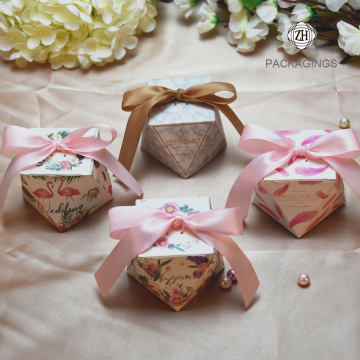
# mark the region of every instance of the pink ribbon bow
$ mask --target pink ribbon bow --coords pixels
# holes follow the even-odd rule
[[[245,126],[239,145],[239,146],[245,153],[258,157],[248,164],[236,180],[229,194],[225,208],[241,207],[243,218],[247,217],[252,195],[258,182],[270,173],[285,164],[291,159],[295,157],[300,156],[310,159],[322,159],[344,179],[360,200],[360,167],[353,159],[360,157],[360,144],[355,131],[351,129],[341,130],[329,133],[322,136],[309,145],[303,146],[295,145],[280,134],[257,125],[249,124]]]
[[[110,236],[115,239],[120,240],[114,249],[102,264],[95,274],[96,280],[103,296],[106,296],[123,271],[133,258],[151,246],[172,227],[181,228],[190,232],[209,245],[215,248],[224,255],[235,272],[239,285],[241,289],[246,307],[248,306],[255,294],[259,285],[259,280],[249,260],[229,235],[241,235],[243,231],[241,212],[239,208],[216,210],[212,210],[189,215],[185,217],[168,214],[151,207],[126,207],[112,208],[109,212]]]
[[[76,153],[95,160],[101,163],[114,173],[114,175],[139,196],[142,194],[142,188],[135,179],[117,160],[105,147],[111,144],[117,136],[116,130],[110,126],[106,125],[87,126],[73,131],[62,140],[52,140],[40,133],[26,128],[11,125],[5,127],[3,134],[2,151],[7,154],[16,154],[6,171],[0,186],[0,211],[2,212],[9,187],[14,176],[23,169],[40,162],[54,152],[58,151]],[[106,141],[89,137],[82,136],[94,127],[102,127],[107,129],[111,132],[112,138],[110,141]]]

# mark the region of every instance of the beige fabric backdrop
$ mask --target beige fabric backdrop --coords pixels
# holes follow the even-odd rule
[[[100,295],[93,274],[116,244],[108,235],[107,211],[113,206],[134,204],[135,194],[114,182],[114,200],[63,235],[22,199],[19,174],[10,187],[1,223],[0,260],[0,359],[215,359],[359,359],[360,306],[359,260],[360,203],[346,186],[347,203],[299,240],[260,210],[252,205],[243,236],[235,238],[255,266],[261,285],[252,306],[245,311],[239,287],[224,291],[218,287],[218,278],[201,292],[178,314],[124,273],[105,301]],[[359,113],[359,64],[326,68],[266,68],[266,59],[279,60],[289,57],[276,49],[276,39],[258,43],[256,53],[249,55],[239,55],[226,41],[224,28],[201,38],[197,32],[195,18],[187,24],[177,12],[174,4],[159,3],[158,29],[151,34],[142,36],[139,46],[122,61],[100,69],[53,72],[48,65],[34,65],[21,70],[11,63],[0,62],[0,129],[9,124],[31,127],[64,127],[106,123],[115,127],[120,136],[109,148],[114,155],[118,155],[128,115],[121,110],[122,95],[127,90],[145,85],[147,79],[205,75],[211,75],[214,81],[232,82],[238,90],[238,100],[231,106],[244,123],[254,123],[274,129],[338,129],[338,119],[348,116],[360,136]],[[232,184],[241,170],[252,159],[237,148],[239,137],[227,120],[222,119],[229,146],[203,169],[188,180],[183,179],[144,153],[137,152],[132,172],[142,185],[146,198],[210,195],[214,209],[223,207]],[[322,44],[316,58],[341,60],[344,54],[333,46]],[[297,286],[297,274],[307,271],[311,277],[311,287],[304,289]],[[12,157],[0,154],[0,178]]]

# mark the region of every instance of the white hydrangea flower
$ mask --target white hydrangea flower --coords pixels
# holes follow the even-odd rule
[[[340,21],[336,24],[339,31],[339,37],[338,41],[339,47],[343,49],[346,53],[352,56],[360,56],[360,26],[359,29],[343,21]]]
[[[292,46],[290,42],[289,43],[288,34],[289,29],[294,23],[289,18],[286,14],[282,14],[279,19],[278,22],[278,33],[277,37],[278,41],[278,48],[283,48],[288,54],[292,55],[297,53],[300,51],[306,56],[309,58],[313,58],[315,54],[316,50],[316,49],[315,45],[312,45],[308,48],[301,50],[298,49]]]
[[[312,19],[314,15],[313,11],[310,8],[307,4],[299,4],[295,6],[292,12],[292,16],[290,18],[291,21],[296,22],[306,22]]]
[[[178,6],[179,10],[179,11],[183,11],[184,13],[185,18],[187,19],[190,17],[194,10],[196,3],[197,5],[198,0],[174,0],[175,4]]]
[[[256,8],[256,13],[261,20],[268,24],[272,23],[273,21],[276,17],[278,13],[278,5],[276,1],[274,0],[268,0],[263,2],[258,6]]]
[[[209,31],[213,29],[219,21],[219,19],[216,15],[214,10],[207,3],[203,3],[200,8],[198,14],[200,20],[197,25],[197,27],[200,33],[204,33]]]
[[[11,0],[2,0],[0,4],[0,56],[6,60],[15,60],[18,65],[22,67],[33,61],[42,63],[48,61],[54,69],[59,69],[63,66],[70,69],[79,66],[83,68],[89,68],[93,65],[102,66],[117,59],[121,59],[126,53],[126,49],[130,50],[136,47],[138,40],[136,34],[153,31],[156,25],[155,17],[157,13],[154,0]]]
[[[124,57],[126,53],[126,49],[132,50],[133,49],[137,46],[138,40],[135,36],[133,36],[135,31],[133,27],[129,24],[127,24],[121,29],[120,33],[115,36],[112,41],[111,46],[113,50],[114,55],[115,59],[119,60],[123,58]]]
[[[246,9],[242,9],[239,14],[231,14],[229,26],[229,31],[227,36],[229,43],[233,45],[237,45],[237,51],[242,52],[249,52],[253,51],[255,47],[255,43],[260,40],[265,38],[269,30],[267,24],[260,19],[256,14],[251,16],[250,12]]]

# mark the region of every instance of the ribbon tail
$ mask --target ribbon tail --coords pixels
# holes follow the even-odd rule
[[[145,220],[128,231],[101,265],[94,275],[102,295],[105,297],[111,289],[126,267],[137,255],[147,249],[170,228],[174,221],[173,219],[167,220],[160,218],[154,218],[150,218]]]
[[[225,207],[226,208],[240,207],[242,212],[243,219],[247,218],[250,205],[253,193],[259,181],[271,172],[285,163],[291,158],[291,153],[274,160],[267,158],[272,155],[267,153],[256,158],[246,166],[235,181],[229,193]]]
[[[360,181],[359,183],[360,175],[360,166],[355,160],[349,159],[344,159],[328,158],[324,157],[323,160],[329,164],[343,179],[349,186],[353,191],[360,201]]]
[[[248,307],[256,293],[260,283],[252,264],[244,253],[230,236],[214,233],[195,231],[192,230],[194,234],[209,245],[217,249],[227,260],[234,271],[244,299],[245,307]]]
[[[218,109],[227,117],[239,134],[240,135],[242,134],[244,127],[244,125],[231,108],[227,105],[220,105],[212,103],[212,105],[216,107]]]
[[[116,158],[106,149],[102,149],[95,152],[87,153],[80,153],[80,154],[91,158],[98,161],[105,166],[121,181],[128,187],[135,192],[138,196],[142,195],[143,191],[140,185],[134,177],[126,170],[122,164],[118,162]]]

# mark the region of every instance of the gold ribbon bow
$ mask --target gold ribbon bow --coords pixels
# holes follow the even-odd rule
[[[147,86],[126,92],[123,97],[122,108],[125,111],[132,111],[128,121],[120,153],[119,160],[126,169],[130,170],[146,119],[150,111],[154,106],[171,102],[177,103],[182,101],[188,103],[206,103],[218,109],[228,118],[240,135],[241,135],[244,126],[240,120],[228,105],[236,100],[236,90],[234,86],[228,83],[220,82],[213,82],[194,86],[185,90],[181,89],[175,90],[160,86]],[[213,94],[221,91],[228,91],[233,93],[232,98],[224,98]]]

